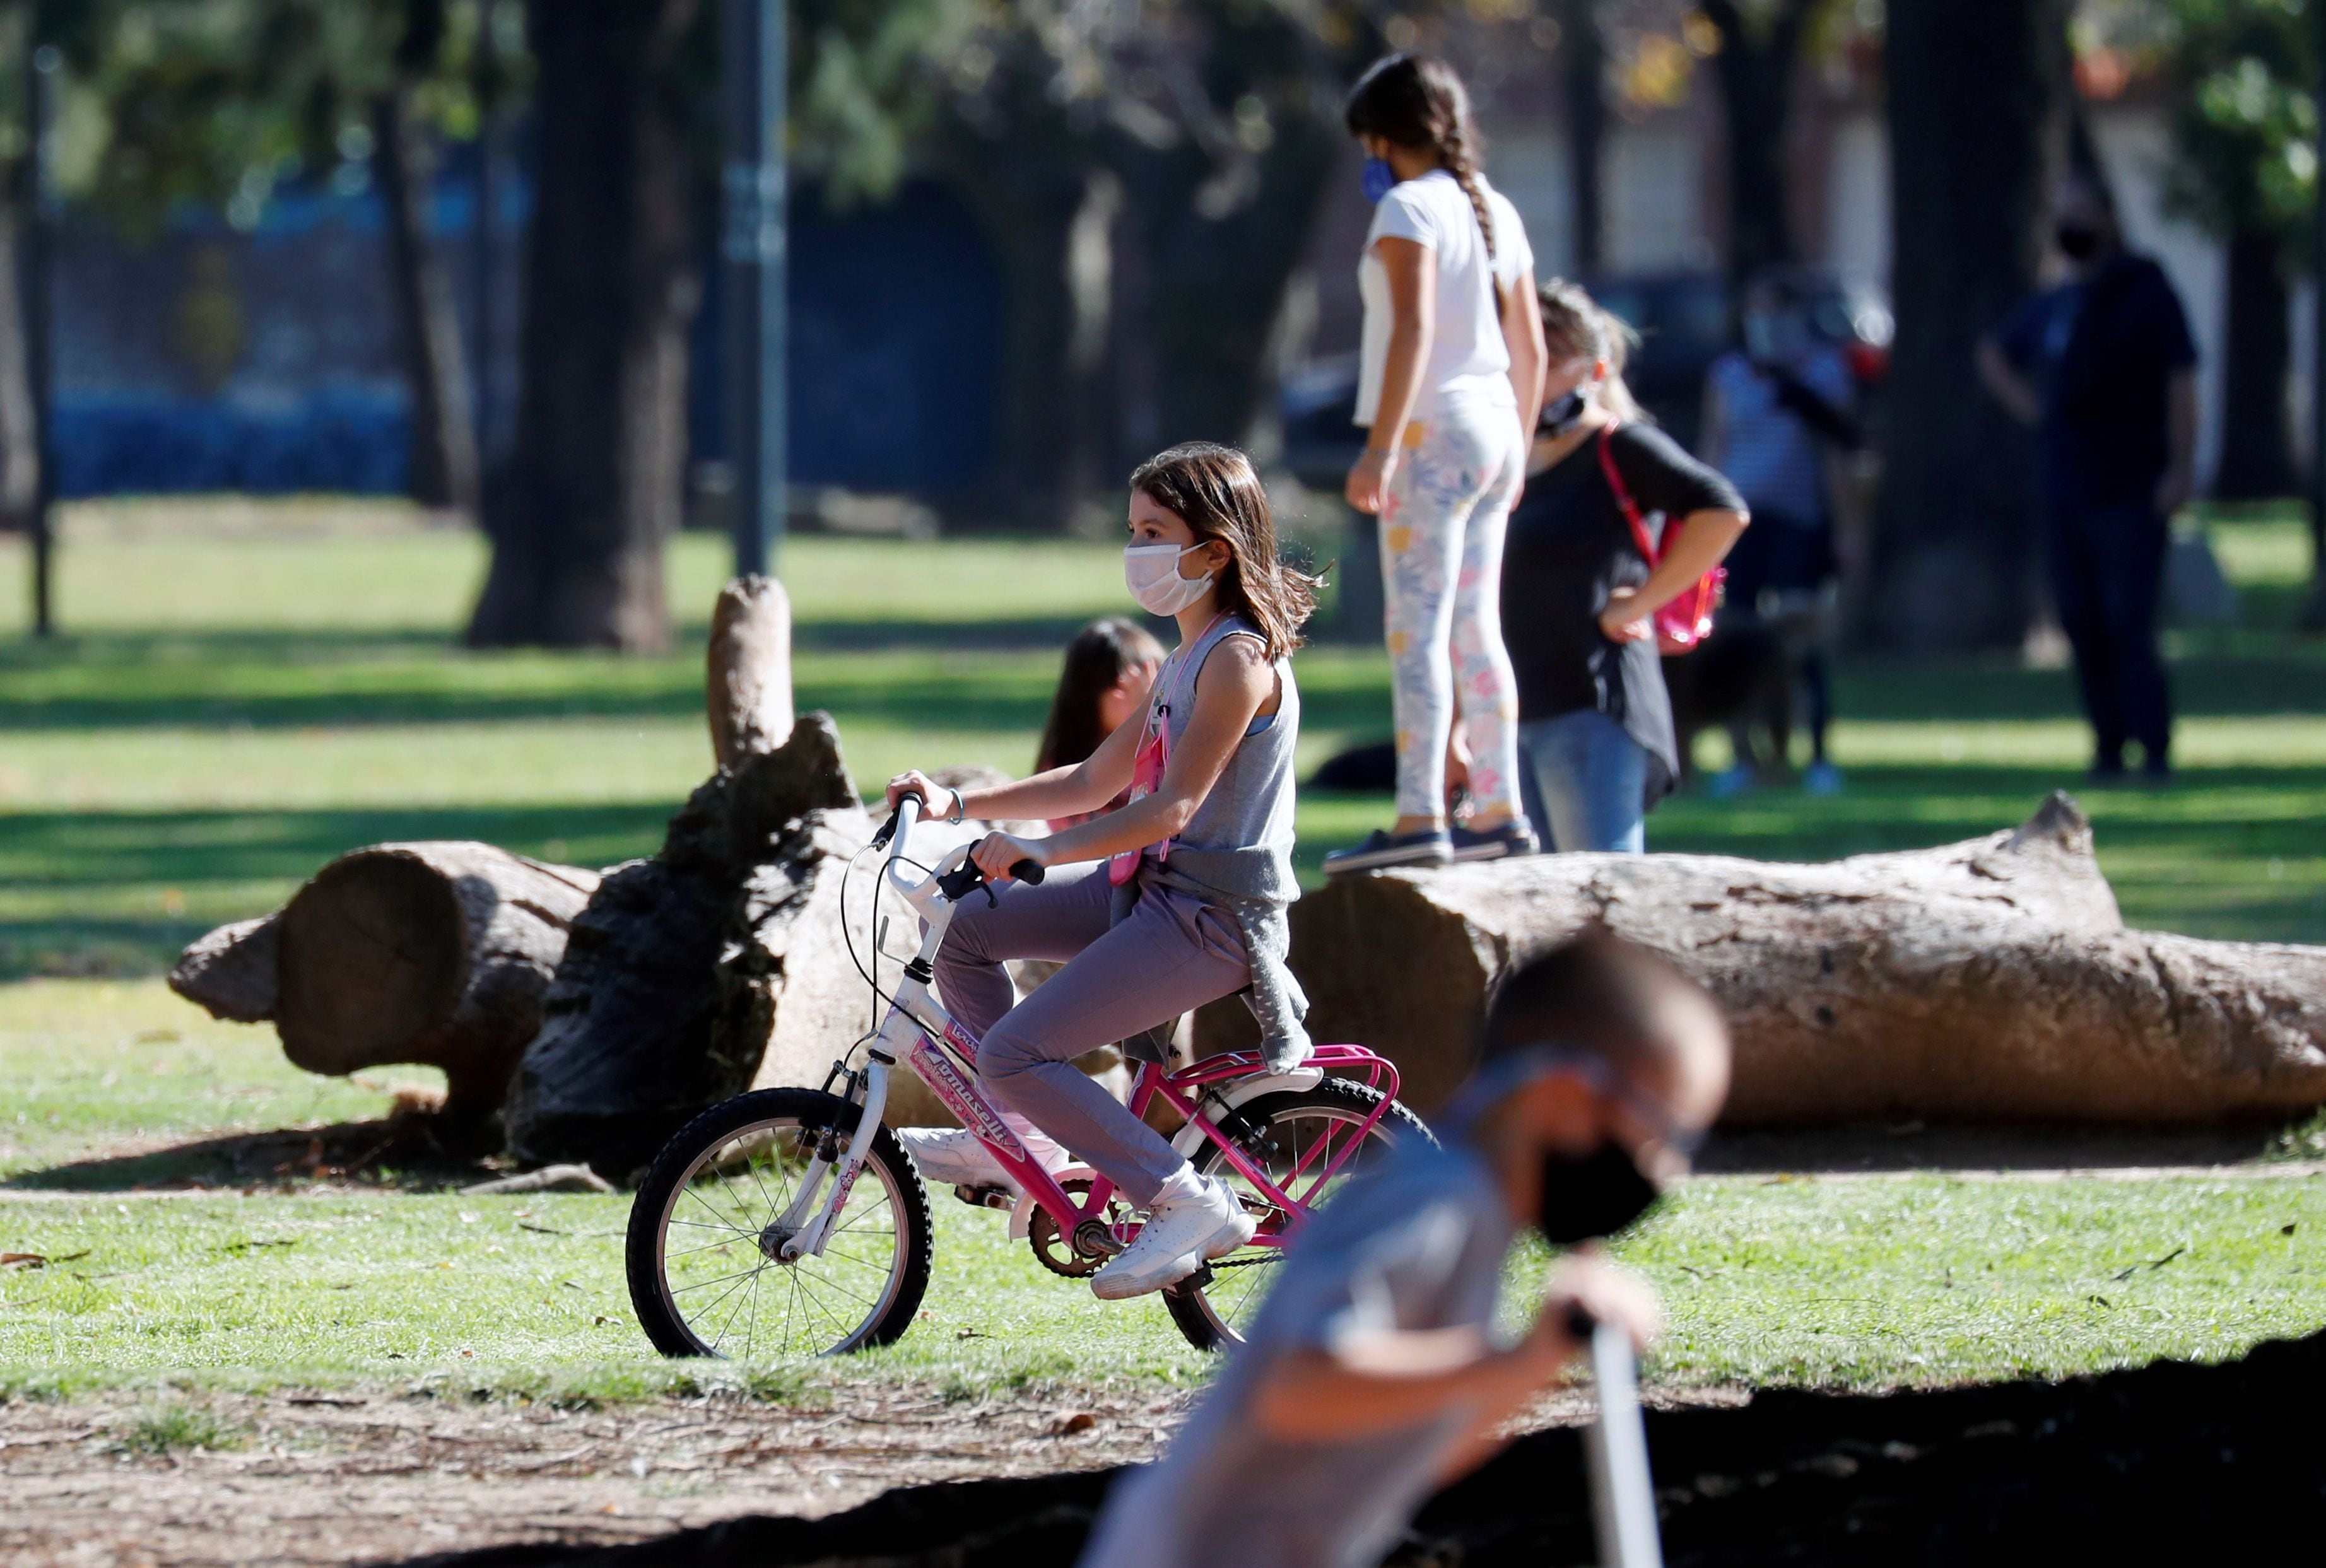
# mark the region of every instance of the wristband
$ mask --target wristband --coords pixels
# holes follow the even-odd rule
[[[954,808],[948,820],[951,824],[959,824],[963,820],[965,808],[965,797],[963,791],[956,787],[947,786],[951,790],[954,796]]]

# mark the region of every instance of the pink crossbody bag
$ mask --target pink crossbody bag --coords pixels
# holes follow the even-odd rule
[[[1690,651],[1710,635],[1727,575],[1725,567],[1716,566],[1689,588],[1654,613],[1652,620],[1660,651],[1667,654]],[[1652,571],[1662,559],[1640,508],[1621,475],[1612,453],[1610,439],[1621,423],[1613,422],[1602,428],[1596,441],[1601,469],[1628,524],[1639,552]],[[1668,520],[1664,532],[1667,549],[1679,524]]]

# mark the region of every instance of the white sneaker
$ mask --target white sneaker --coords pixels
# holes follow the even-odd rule
[[[1222,1183],[1182,1171],[1187,1185],[1177,1193],[1168,1185],[1130,1248],[1105,1266],[1093,1279],[1093,1294],[1103,1300],[1121,1300],[1150,1293],[1183,1280],[1207,1261],[1247,1245],[1257,1229],[1257,1220]]]
[[[906,1127],[895,1129],[899,1141],[908,1152],[924,1179],[942,1185],[1000,1187],[1016,1193],[1019,1186],[980,1139],[966,1128]],[[1019,1136],[1036,1159],[1054,1173],[1071,1162],[1071,1157],[1058,1146],[1037,1133],[1020,1132]]]

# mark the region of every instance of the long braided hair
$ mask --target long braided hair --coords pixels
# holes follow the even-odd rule
[[[1384,58],[1367,70],[1352,90],[1345,106],[1344,121],[1352,135],[1382,137],[1398,147],[1430,150],[1465,191],[1482,230],[1490,264],[1495,255],[1494,225],[1479,172],[1480,142],[1466,90],[1452,66],[1434,56],[1400,52]]]

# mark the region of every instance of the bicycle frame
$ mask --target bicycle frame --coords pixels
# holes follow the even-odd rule
[[[778,1253],[784,1262],[819,1253],[861,1170],[886,1106],[889,1072],[900,1061],[908,1065],[964,1127],[972,1128],[1033,1203],[1048,1212],[1064,1237],[1093,1220],[1103,1221],[1117,1188],[1104,1176],[1093,1172],[1090,1189],[1080,1203],[1030,1155],[982,1089],[975,1069],[981,1042],[944,1008],[930,989],[934,962],[957,907],[938,887],[939,878],[966,862],[968,847],[956,848],[917,883],[899,872],[922,803],[908,795],[900,804],[897,831],[880,874],[924,919],[924,939],[890,997],[891,1006],[870,1044],[870,1061],[856,1081],[862,1091],[858,1124],[828,1194],[814,1202],[832,1164],[827,1139],[801,1177],[796,1198],[777,1224],[791,1234]],[[1392,1064],[1359,1045],[1324,1045],[1314,1048],[1302,1068],[1361,1072],[1381,1099],[1337,1154],[1328,1154],[1330,1139],[1308,1149],[1279,1184],[1219,1124],[1206,1106],[1234,1114],[1220,1086],[1274,1076],[1256,1053],[1227,1052],[1172,1072],[1141,1062],[1127,1109],[1142,1118],[1158,1097],[1175,1108],[1269,1203],[1273,1212],[1261,1225],[1253,1244],[1279,1247],[1289,1240],[1310,1205],[1303,1199],[1320,1192],[1365,1141],[1398,1095],[1399,1077]],[[1107,1227],[1117,1247],[1127,1245],[1140,1229],[1134,1221]],[[1302,1186],[1321,1155],[1323,1166]]]

